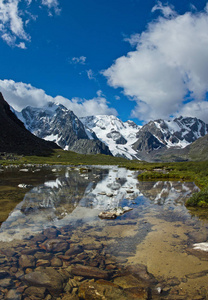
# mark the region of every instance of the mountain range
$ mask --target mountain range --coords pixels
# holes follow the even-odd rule
[[[43,143],[53,149],[56,144],[63,149],[72,151],[83,154],[95,154],[99,153],[127,158],[128,159],[136,159],[150,161],[177,161],[190,159],[190,155],[194,159],[200,159],[195,152],[201,149],[206,153],[207,142],[208,125],[196,118],[186,117],[181,117],[166,121],[161,119],[149,122],[143,126],[139,126],[132,121],[123,122],[113,115],[101,115],[78,118],[72,111],[60,104],[51,102],[40,108],[36,108],[29,106],[25,108],[20,112],[13,111],[6,102],[1,94],[1,104],[7,108],[5,112],[2,108],[1,113],[4,111],[4,116],[8,121],[8,115],[16,123],[12,125],[17,127],[12,133],[19,127],[29,136],[34,138],[34,135],[40,139],[35,140]],[[0,151],[8,151],[5,140],[1,145]],[[34,143],[30,143],[27,153],[34,153],[35,149],[32,150]],[[12,128],[9,124],[2,127],[1,133],[6,132],[6,128]],[[17,145],[23,144],[18,138]],[[8,136],[8,131],[4,136]]]
[[[25,127],[35,135],[46,140],[54,142],[62,148],[68,150],[84,154],[96,153],[111,154],[114,156],[124,157],[128,159],[137,159],[149,161],[159,161],[164,159],[181,161],[188,159],[186,154],[181,154],[189,150],[181,151],[201,137],[205,136],[208,132],[208,125],[196,118],[186,117],[181,117],[170,120],[164,120],[160,119],[151,121],[143,126],[139,126],[132,121],[123,122],[113,115],[101,115],[78,118],[74,113],[62,105],[50,102],[45,106],[41,108],[27,107],[15,115],[25,124]]]

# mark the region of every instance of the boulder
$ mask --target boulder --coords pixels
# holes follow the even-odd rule
[[[82,276],[87,278],[102,279],[108,279],[110,274],[110,273],[104,270],[94,267],[81,265],[77,264],[78,265],[73,266],[71,270],[71,273],[74,275]]]

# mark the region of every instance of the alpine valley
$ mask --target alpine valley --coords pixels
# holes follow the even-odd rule
[[[159,161],[163,160],[170,161],[174,161],[189,160],[190,145],[194,142],[208,133],[208,125],[196,118],[186,117],[181,117],[166,121],[161,119],[150,122],[143,126],[139,126],[132,121],[123,122],[113,115],[101,115],[78,118],[74,113],[62,105],[56,103],[50,102],[42,108],[26,107],[20,112],[15,112],[18,118],[24,123],[26,128],[32,133],[38,137],[55,143],[65,150],[69,150],[83,154],[95,154],[99,153],[132,159],[136,159],[150,161]]]

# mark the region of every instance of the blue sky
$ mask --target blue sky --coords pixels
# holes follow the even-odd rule
[[[208,84],[208,6],[207,1],[197,0],[148,1],[134,0],[6,0],[0,2],[0,89],[7,100],[15,109],[19,110],[28,105],[39,106],[43,105],[48,101],[54,101],[61,102],[80,116],[92,114],[115,114],[124,121],[132,119],[139,124],[147,122],[152,119],[183,115],[199,117],[208,123],[208,104],[207,100]]]

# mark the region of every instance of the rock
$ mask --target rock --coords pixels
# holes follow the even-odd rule
[[[2,269],[1,271],[0,269],[0,279],[2,279],[9,276],[9,273],[6,271]]]
[[[117,208],[113,210],[109,211],[101,212],[98,216],[102,219],[114,219],[118,216],[120,216],[127,212],[128,212],[134,209],[129,207],[125,206],[127,207],[119,208]]]
[[[20,300],[21,298],[20,292],[19,294],[16,290],[12,289],[11,290],[10,289],[6,295],[6,300]]]
[[[40,249],[36,248],[32,248],[34,249],[23,249],[21,252],[21,254],[29,255],[33,255]]]
[[[47,239],[44,243],[40,244],[40,248],[41,248],[49,252],[64,252],[68,249],[69,245],[68,243],[63,240],[59,239]]]
[[[153,275],[148,273],[147,268],[145,265],[141,264],[134,264],[136,265],[131,265],[127,266],[126,270],[135,277],[139,279],[153,283],[154,282],[156,282],[155,277],[154,279]]]
[[[72,267],[71,272],[74,275],[82,276],[87,278],[104,279],[108,279],[110,274],[109,272],[105,271],[95,267],[85,266],[77,264],[77,265]]]
[[[57,229],[53,227],[45,229],[43,233],[48,239],[53,239],[55,238],[60,234],[62,233]]]
[[[45,241],[47,238],[44,234],[38,234],[34,236],[31,240],[31,241],[36,242],[40,242],[38,243],[42,242],[41,243]]]
[[[56,257],[54,257],[51,261],[51,266],[54,267],[61,267],[63,264],[62,260]]]
[[[49,267],[50,268],[46,268],[40,271],[35,271],[25,275],[22,280],[29,286],[39,287],[43,287],[49,290],[49,292],[56,294],[56,295],[60,293],[63,289],[63,285],[64,281],[62,276],[54,269]]]
[[[117,217],[116,213],[115,212],[111,212],[109,211],[107,212],[101,212],[98,216],[100,217],[98,218],[105,219],[116,219]]]
[[[198,243],[204,243],[202,242],[207,241],[208,236],[207,233],[206,233],[199,231],[191,231],[193,232],[188,232],[188,236],[193,242]]]
[[[24,255],[21,255],[19,259],[19,263],[20,267],[24,269],[24,268],[28,268],[35,267],[35,258],[33,256],[22,254]]]
[[[127,295],[127,299],[129,299],[144,300],[149,299],[148,293],[148,289],[146,288],[138,287],[134,287],[132,288],[128,288],[124,290],[126,295]]]
[[[6,279],[1,279],[0,282],[0,287],[3,288],[7,288],[11,286],[13,282],[10,278],[4,278]]]
[[[113,300],[117,299],[122,300],[130,300],[130,298],[127,298],[124,293],[123,290],[114,284],[108,281],[98,282],[93,282],[89,281],[91,282],[85,282],[80,285],[78,296],[79,296],[79,299],[83,299],[87,300],[91,299],[96,300],[101,300],[106,299]]]
[[[82,251],[83,253],[83,247],[79,245],[74,245],[69,247],[71,248],[65,252],[66,257],[67,256],[70,256],[81,253]]]
[[[36,287],[30,286],[32,287],[28,287],[24,292],[25,295],[30,296],[36,297],[42,299],[46,298],[45,297],[46,292],[46,288],[44,287]]]
[[[42,259],[38,259],[40,260],[37,260],[36,265],[36,267],[42,266],[43,267],[49,267],[50,265],[50,261]]]
[[[140,287],[144,286],[144,285],[143,281],[136,278],[131,274],[129,275],[117,277],[114,279],[114,283],[121,287],[125,289],[127,288]]]
[[[95,244],[88,244],[84,245],[84,249],[87,250],[99,250],[103,248],[103,244],[99,244],[101,243],[97,244],[93,243]]]

